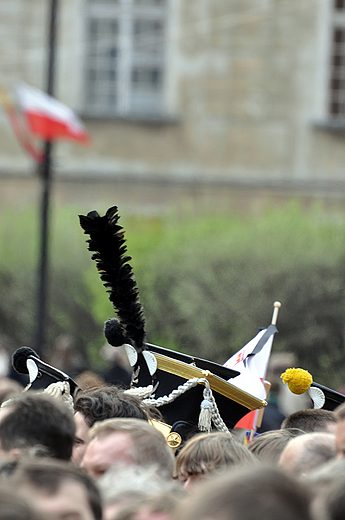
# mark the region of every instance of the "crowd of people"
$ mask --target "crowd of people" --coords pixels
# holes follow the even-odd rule
[[[117,386],[108,385],[95,378],[93,388],[79,389],[71,404],[42,391],[24,390],[18,385],[13,387],[6,378],[2,378],[0,385],[11,390],[3,393],[0,410],[0,520],[252,520],[278,519],[283,520],[337,520],[345,516],[345,403],[333,411],[311,408],[294,412],[284,419],[279,428],[267,431],[253,437],[246,443],[236,430],[195,433],[177,448],[171,447],[156,424],[159,412]]]

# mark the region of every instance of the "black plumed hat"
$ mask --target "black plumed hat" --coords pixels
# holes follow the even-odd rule
[[[240,373],[222,366],[216,363],[147,343],[146,338],[144,311],[139,298],[139,291],[127,252],[123,229],[119,224],[118,208],[115,206],[108,209],[105,215],[101,216],[95,211],[79,216],[80,224],[85,234],[89,236],[88,242],[90,250],[117,317],[106,321],[104,331],[107,342],[115,347],[124,345],[133,369],[132,391],[143,397],[145,403],[159,406],[165,420],[171,428],[171,434],[185,438],[192,432],[213,428],[229,431],[248,411],[266,406],[266,401],[260,400],[231,384],[229,380]]]

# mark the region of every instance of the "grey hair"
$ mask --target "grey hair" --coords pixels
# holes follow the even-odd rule
[[[156,495],[162,493],[182,493],[182,488],[180,484],[173,480],[169,479],[162,479],[159,475],[159,468],[154,465],[145,468],[141,466],[134,465],[128,466],[121,464],[116,464],[109,469],[101,478],[98,483],[99,488],[105,505],[127,502],[129,500],[135,499],[151,495]]]

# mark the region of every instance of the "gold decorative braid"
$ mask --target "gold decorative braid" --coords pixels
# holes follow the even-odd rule
[[[196,367],[166,356],[153,352],[153,353],[157,360],[158,369],[183,378],[187,380],[197,377],[198,378],[204,378],[208,380],[212,390],[251,410],[262,408],[268,405],[265,400],[261,400],[236,387],[229,382],[224,380],[208,371]]]

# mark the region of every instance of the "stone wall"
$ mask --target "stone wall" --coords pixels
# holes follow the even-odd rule
[[[329,0],[169,0],[171,10],[167,39],[169,53],[168,96],[166,118],[158,123],[87,119],[85,123],[92,137],[92,145],[85,147],[70,143],[59,143],[54,148],[55,175],[57,179],[72,178],[78,183],[85,179],[92,183],[96,179],[119,180],[151,187],[156,183],[166,183],[188,193],[201,183],[202,190],[218,190],[217,186],[247,186],[253,189],[309,190],[310,194],[342,191],[345,168],[345,137],[341,134],[335,135],[314,124],[324,120],[327,80],[327,55],[329,44]],[[0,7],[0,74],[6,87],[20,79],[44,89],[47,57],[47,0],[2,0]],[[82,114],[84,31],[85,0],[60,0],[59,5],[56,81],[56,96]],[[0,175],[32,176],[33,164],[22,150],[14,137],[5,114],[0,112]]]

